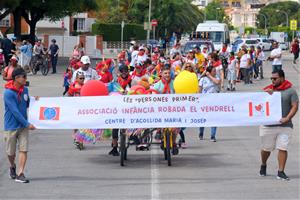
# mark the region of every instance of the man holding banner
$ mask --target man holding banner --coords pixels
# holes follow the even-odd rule
[[[29,123],[27,119],[27,109],[29,106],[29,98],[28,89],[24,87],[26,83],[27,78],[26,73],[23,68],[16,68],[12,73],[12,80],[5,84],[4,99],[5,108],[4,121],[4,139],[6,146],[6,151],[10,165],[10,175],[11,179],[15,179],[16,182],[27,183],[30,181],[24,176],[24,170],[27,158],[29,130],[34,130],[36,127]],[[16,166],[15,161],[17,144],[18,142],[19,156],[19,175],[17,175],[16,170]]]
[[[293,127],[292,119],[296,113],[298,109],[299,100],[298,96],[296,92],[292,87],[292,83],[285,79],[284,71],[280,69],[272,72],[272,84],[263,89],[271,95],[275,90],[281,93],[282,111],[282,117],[280,120],[280,124],[275,125],[263,126],[260,127],[260,134],[262,143],[261,156],[261,161],[260,176],[266,176],[267,161],[271,153],[275,148],[278,149],[278,170],[277,179],[285,180],[289,180],[289,178],[284,172],[286,162],[287,158],[287,150],[290,138],[292,133]]]

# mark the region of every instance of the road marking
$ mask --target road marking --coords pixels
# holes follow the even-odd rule
[[[159,200],[159,173],[158,160],[157,156],[159,152],[158,148],[156,146],[153,148],[151,148],[151,200]]]

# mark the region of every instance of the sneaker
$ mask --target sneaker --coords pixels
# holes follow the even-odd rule
[[[115,156],[119,156],[119,153],[117,148],[116,147],[112,147],[114,148],[109,152],[109,155]]]
[[[17,175],[15,180],[16,182],[25,183],[29,183],[29,181],[25,176],[22,172],[18,177]]]
[[[182,143],[181,146],[182,149],[186,149],[187,148],[187,144],[186,143]]]
[[[278,171],[277,178],[277,179],[282,180],[289,181],[290,180],[288,176],[283,172],[285,171]]]
[[[16,166],[12,167],[10,167],[10,178],[12,179],[16,179],[17,176],[16,171]]]
[[[266,174],[266,170],[267,166],[265,165],[266,166],[261,165],[260,170],[260,176],[264,176],[268,175]]]
[[[216,142],[216,138],[215,137],[211,137],[210,141],[212,142]]]

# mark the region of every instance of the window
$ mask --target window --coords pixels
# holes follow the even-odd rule
[[[9,20],[7,19],[3,19],[1,20],[0,21],[0,27],[9,27],[10,25]]]
[[[74,22],[73,27],[74,27],[74,31],[85,31],[85,19],[83,18],[74,18]]]
[[[241,3],[239,2],[232,2],[232,7],[236,7],[240,8],[241,7]]]

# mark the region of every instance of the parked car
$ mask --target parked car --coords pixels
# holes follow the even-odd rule
[[[252,39],[244,38],[240,38],[238,39],[232,43],[231,47],[231,51],[235,52],[239,52],[238,51],[241,47],[245,45],[247,47],[245,48],[250,48],[251,45],[257,46],[258,44],[258,43],[257,39],[253,38],[255,39],[250,38]]]
[[[280,41],[279,46],[282,50],[288,50],[289,49],[288,44],[287,42],[281,42]]]
[[[258,42],[258,44],[256,44],[262,48],[262,50],[266,51],[270,51],[272,47],[272,45],[271,41],[265,38],[256,38]]]
[[[213,43],[211,41],[203,40],[190,40],[189,42],[188,40],[182,48],[182,54],[185,55],[191,50],[195,49],[194,48],[198,46],[202,50],[205,45],[208,49],[208,53],[210,53],[214,51],[215,50],[214,47]]]

